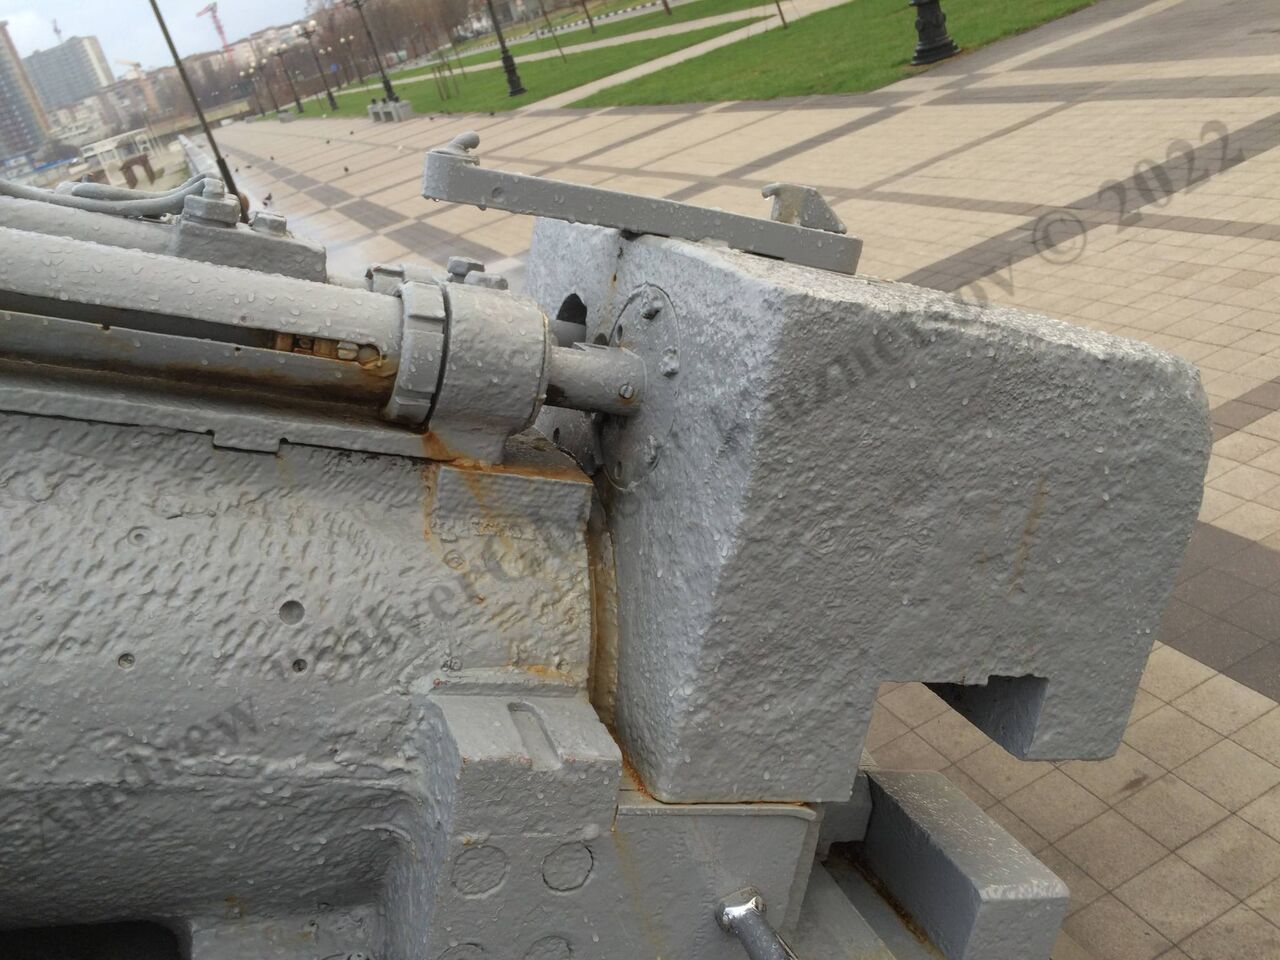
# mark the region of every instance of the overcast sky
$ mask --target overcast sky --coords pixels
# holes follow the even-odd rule
[[[7,20],[10,35],[22,56],[56,44],[51,22],[56,19],[64,37],[96,35],[117,77],[129,70],[115,60],[141,61],[146,68],[172,63],[153,15],[149,0],[0,0],[0,20]],[[219,0],[218,11],[231,42],[263,27],[295,21],[304,14],[305,0]],[[181,56],[217,48],[220,44],[209,16],[195,17],[210,0],[160,0],[160,6]]]

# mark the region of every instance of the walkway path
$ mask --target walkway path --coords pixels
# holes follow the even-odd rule
[[[1280,601],[1280,5],[1270,0],[1105,0],[1088,10],[874,93],[776,102],[598,110],[532,109],[512,115],[428,119],[384,127],[349,119],[230,126],[219,133],[249,189],[289,215],[295,229],[332,245],[334,264],[355,272],[369,262],[400,259],[439,264],[450,252],[474,255],[517,278],[532,226],[526,218],[428,202],[418,196],[422,152],[471,127],[480,132],[482,162],[510,169],[767,216],[760,186],[780,178],[818,185],[865,245],[864,272],[1021,306],[1174,350],[1199,364],[1214,411],[1215,442],[1201,517],[1119,756],[1103,763],[1025,764],[1012,761],[917,684],[885,691],[868,743],[885,765],[939,767],[1068,880],[1074,899],[1057,960],[1275,960],[1280,954]]]

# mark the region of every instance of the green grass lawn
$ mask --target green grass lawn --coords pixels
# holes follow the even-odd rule
[[[616,21],[606,21],[598,25],[594,34],[586,26],[567,32],[556,32],[562,47],[569,48],[574,45],[610,38],[751,8],[760,8],[763,16],[773,12],[772,0],[697,0],[673,7],[671,17],[661,10]],[[510,52],[519,60],[520,55],[556,50],[555,43],[550,36],[509,45]],[[497,61],[500,55],[497,49],[462,58],[462,64],[468,67],[476,63]]]
[[[780,97],[867,91],[892,83],[919,70],[908,65],[915,47],[914,11],[902,0],[856,0],[798,20],[787,29],[776,29],[737,42],[678,65],[592,95],[572,105],[577,107],[770,99]],[[951,35],[967,51],[1087,6],[1097,0],[946,0],[944,6]]]
[[[519,65],[520,76],[527,92],[519,97],[508,97],[505,75],[501,69],[487,68],[462,76],[454,70],[461,92],[445,101],[441,99],[435,82],[429,79],[403,84],[396,90],[399,96],[410,101],[416,112],[434,114],[509,110],[573,88],[701,42],[756,21],[742,20],[669,36],[572,53],[563,61],[558,57],[525,62]],[[364,116],[374,91],[358,91],[338,95],[339,115]]]

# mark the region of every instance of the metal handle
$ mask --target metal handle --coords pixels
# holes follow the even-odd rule
[[[727,932],[737,937],[742,944],[750,960],[799,960],[796,955],[766,919],[766,905],[759,892],[752,888],[745,888],[723,898],[717,903],[715,913],[717,923]]]
[[[658,198],[642,197],[611,190],[483,168],[473,152],[481,140],[476,132],[467,132],[428,152],[423,177],[423,195],[427,198],[624,230],[629,233],[681,238],[693,241],[715,239],[727,243],[731,248],[786,261],[847,274],[855,274],[862,247],[862,240],[844,235],[844,225],[814,189],[783,184],[770,185],[765,195],[775,198],[775,211],[786,220],[767,220]]]

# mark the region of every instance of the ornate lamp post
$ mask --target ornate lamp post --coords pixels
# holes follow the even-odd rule
[[[305,38],[312,54],[317,70],[320,75],[331,110],[336,112],[338,108],[337,102],[329,85],[315,46],[314,39],[318,29],[317,22],[313,19],[304,25],[300,24],[295,26],[295,32],[300,36]]]
[[[275,112],[279,113],[280,107],[269,78],[265,70],[268,65],[267,61],[259,60],[255,60],[250,66],[248,71],[251,77],[261,76],[263,84],[267,91]]]
[[[949,35],[946,28],[946,17],[941,8],[941,0],[908,0],[917,10],[917,18],[915,24],[918,35],[918,42],[911,65],[924,65],[934,63],[952,56],[959,52],[960,48]]]
[[[331,71],[336,67],[341,69],[341,79],[335,78],[335,82],[334,86],[340,88],[344,86],[348,83],[348,74],[346,64],[334,58],[335,47],[331,46],[319,48],[321,52],[329,62]]]
[[[385,69],[364,11],[364,7],[368,0],[345,0],[349,6],[357,10],[366,34],[367,40],[376,60],[387,100],[395,101],[399,99],[396,95]]]
[[[242,79],[242,85],[246,82],[252,91],[257,106],[258,112],[261,117],[265,117],[265,111],[262,100],[258,92],[256,81],[256,75],[252,66],[247,70],[241,70],[239,74]]]
[[[284,75],[294,99],[296,107],[299,113],[303,113],[304,109],[294,81],[285,62],[285,55],[291,49],[287,43],[279,43],[268,48],[268,53],[275,55],[279,58],[281,71]]]
[[[358,66],[354,49],[354,35],[349,35],[344,37],[339,38],[340,47],[346,52],[351,63],[352,75],[355,79],[353,82],[363,82],[363,75]]]
[[[515,62],[506,45],[492,0],[486,0],[491,19],[501,52],[501,60],[508,84],[510,96],[514,97],[526,92],[518,74]]]

